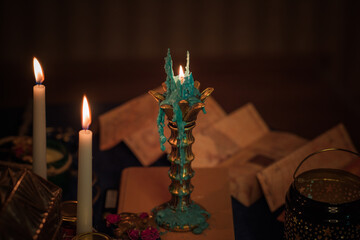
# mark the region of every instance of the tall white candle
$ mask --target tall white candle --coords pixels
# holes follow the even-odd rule
[[[90,110],[86,96],[85,95],[83,99],[82,120],[82,125],[83,129],[79,133],[78,166],[78,173],[77,210],[77,234],[92,232],[92,131],[88,130],[91,122]]]
[[[33,171],[40,176],[46,179],[47,177],[46,150],[46,124],[45,101],[45,87],[42,83],[44,80],[44,75],[40,64],[34,56],[33,61],[34,71],[36,82],[36,84],[33,88]]]

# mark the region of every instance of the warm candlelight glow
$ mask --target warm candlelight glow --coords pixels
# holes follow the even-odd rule
[[[181,82],[181,84],[183,84],[185,75],[184,74],[182,66],[180,64],[179,73],[179,79]]]
[[[34,57],[33,59],[33,63],[34,73],[36,81],[37,84],[41,84],[44,80],[44,76],[42,68],[38,60]]]
[[[91,116],[88,102],[86,96],[84,95],[83,99],[82,116],[82,128],[87,130],[89,127],[91,123]]]

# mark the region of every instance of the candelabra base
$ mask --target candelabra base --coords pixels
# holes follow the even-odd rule
[[[206,221],[211,215],[202,207],[194,202],[189,205],[182,208],[178,207],[174,208],[167,202],[152,210],[157,225],[167,230],[175,232],[187,232],[191,231],[196,234],[199,234],[209,226]]]

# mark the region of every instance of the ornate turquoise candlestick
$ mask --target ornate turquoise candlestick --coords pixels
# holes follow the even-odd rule
[[[169,174],[171,181],[169,188],[171,195],[171,200],[157,207],[153,210],[157,224],[162,227],[171,231],[192,231],[195,233],[200,233],[209,226],[206,221],[210,214],[203,208],[191,200],[190,195],[194,188],[191,183],[191,179],[194,175],[194,171],[191,167],[191,163],[195,158],[191,147],[194,142],[192,131],[195,126],[198,113],[202,110],[205,112],[204,108],[206,99],[212,92],[214,88],[207,88],[200,94],[199,89],[200,83],[193,80],[192,74],[189,70],[189,54],[188,52],[186,70],[184,76],[174,76],[170,51],[168,51],[168,55],[165,59],[165,70],[167,74],[167,78],[163,86],[165,92],[163,94],[153,91],[148,92],[159,102],[160,108],[158,119],[157,119],[162,151],[165,150],[164,145],[166,138],[163,131],[165,114],[169,121],[168,127],[171,129],[171,135],[168,141],[171,146],[171,152],[168,156],[168,159],[171,163]]]

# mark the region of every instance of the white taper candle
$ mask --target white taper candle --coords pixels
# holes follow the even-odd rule
[[[46,122],[45,99],[45,87],[42,83],[44,80],[44,75],[40,64],[36,58],[34,57],[33,61],[35,78],[37,84],[33,88],[33,171],[40,176],[46,179],[47,177],[46,149]]]
[[[82,121],[83,129],[79,133],[78,165],[78,173],[77,208],[77,234],[92,232],[92,131],[88,130],[91,120],[90,111],[86,97],[84,96],[83,102],[83,106]]]

